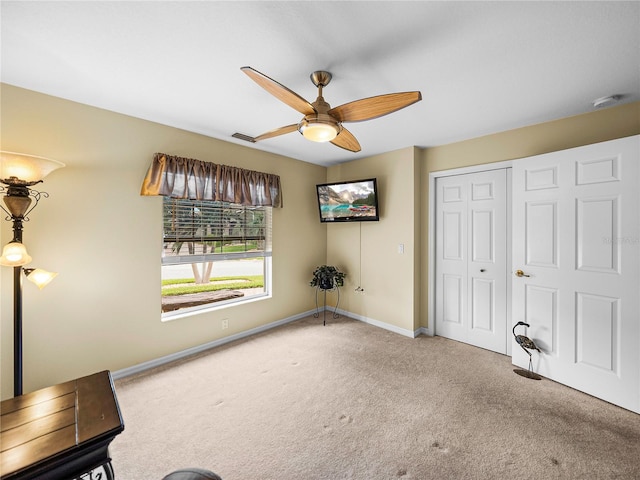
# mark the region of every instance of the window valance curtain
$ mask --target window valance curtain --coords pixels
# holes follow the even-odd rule
[[[220,201],[246,205],[282,207],[282,195],[279,176],[240,168],[160,153],[156,153],[143,182],[140,195],[157,195],[183,199]]]

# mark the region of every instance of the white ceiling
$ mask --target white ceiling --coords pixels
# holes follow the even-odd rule
[[[623,95],[622,102],[640,101],[640,2],[494,2],[378,1],[326,2],[240,1],[46,2],[1,0],[1,82],[188,130],[231,142],[322,165],[330,165],[410,146],[431,147],[592,111],[594,98],[615,94]],[[239,70],[245,64],[265,73],[312,103],[318,93],[308,76],[315,70],[329,70],[334,77],[324,91],[325,100],[334,106],[361,98],[399,91],[420,90],[424,100],[398,112],[366,122],[344,124],[360,141],[362,152],[352,153],[329,144],[310,143],[296,132],[253,144],[230,137],[235,131],[252,136],[299,121],[302,115],[270,95]]]

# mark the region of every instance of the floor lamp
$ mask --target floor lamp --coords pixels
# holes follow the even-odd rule
[[[13,222],[13,240],[4,246],[0,260],[0,265],[13,267],[14,353],[14,397],[23,394],[22,334],[22,272],[31,281],[42,288],[52,280],[57,274],[40,269],[22,268],[33,260],[28,254],[26,248],[22,242],[23,221],[28,221],[28,214],[35,208],[42,197],[48,197],[47,193],[34,190],[30,187],[41,182],[48,174],[57,169],[65,166],[63,163],[42,157],[10,152],[0,151],[0,193],[4,193],[3,201],[6,207],[0,205],[3,211],[8,215],[5,220]]]

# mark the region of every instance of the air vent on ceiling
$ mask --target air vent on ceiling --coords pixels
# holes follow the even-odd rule
[[[613,105],[618,102],[621,98],[621,95],[609,95],[611,96],[602,97],[597,99],[592,102],[594,108],[602,108],[607,107]]]
[[[255,143],[255,138],[241,133],[236,132],[236,133],[233,134],[232,137],[246,141],[253,143]]]

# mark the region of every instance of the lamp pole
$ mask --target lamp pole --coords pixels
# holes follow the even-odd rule
[[[57,274],[52,272],[48,272],[41,269],[26,269],[21,265],[13,265],[13,306],[14,314],[13,318],[14,336],[14,396],[22,395],[23,391],[23,330],[22,311],[23,273],[41,289],[54,278]],[[10,217],[13,223],[13,243],[22,245],[22,235],[24,214],[11,213]],[[46,192],[37,192],[33,190],[29,190],[29,194],[35,198],[37,203],[41,195],[47,196]],[[25,261],[29,262],[32,258],[25,253]],[[4,259],[4,255],[0,259],[0,261]]]
[[[23,389],[23,385],[22,378],[23,374],[22,357],[22,284],[21,273],[22,267],[14,267],[14,396],[22,395]]]
[[[14,318],[14,398],[23,394],[23,357],[22,334],[22,266],[15,266],[13,269],[13,282],[14,296],[13,295]],[[22,217],[13,217],[13,226],[14,240],[22,244]]]
[[[22,242],[23,221],[28,220],[28,215],[38,203],[41,196],[48,197],[47,193],[34,190],[29,188],[39,183],[52,171],[65,166],[63,163],[42,157],[5,151],[0,151],[0,183],[7,187],[0,185],[0,192],[6,192],[3,199],[6,208],[0,205],[1,209],[9,215],[5,219],[13,221],[13,240],[3,248],[0,265],[13,267],[14,333],[14,396],[20,396],[23,392],[23,358],[22,291],[22,276],[23,266],[32,260]],[[36,203],[31,205],[33,199]]]
[[[13,266],[13,298],[14,356],[14,396],[22,395],[23,389],[23,352],[22,339],[23,335],[22,314],[22,266],[23,262],[18,262],[21,264]],[[31,197],[35,198],[37,204],[40,198],[41,192],[34,191],[25,186],[20,186],[10,185],[4,200],[9,210],[7,212],[11,216],[6,219],[11,219],[13,226],[13,238],[12,243],[22,244],[23,221],[31,203]],[[31,261],[29,257],[24,261]]]

